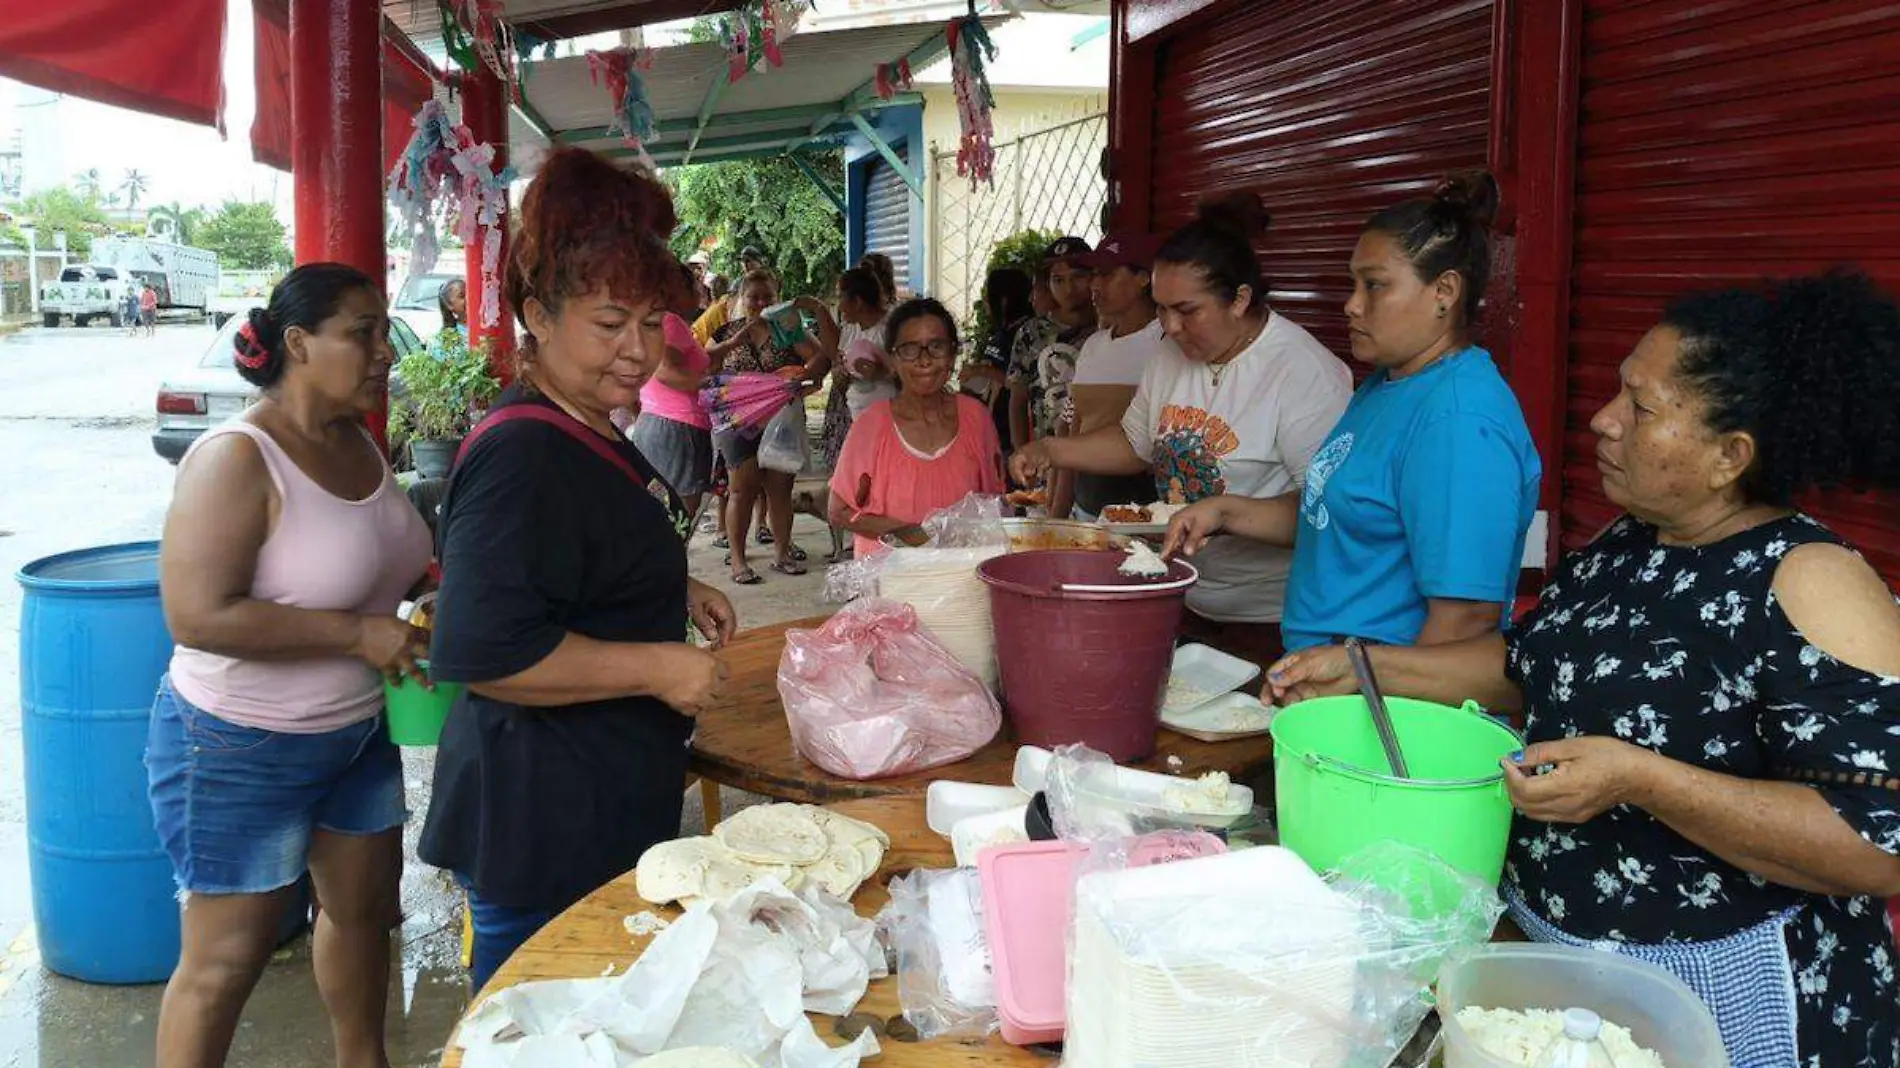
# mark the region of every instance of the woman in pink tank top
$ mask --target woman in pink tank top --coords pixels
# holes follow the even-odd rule
[[[161,547],[164,612],[178,648],[154,706],[147,754],[150,794],[158,833],[173,862],[184,902],[182,955],[165,993],[158,1028],[159,1066],[223,1064],[243,1005],[273,950],[281,916],[307,870],[322,906],[312,945],[317,981],[332,1016],[339,1065],[383,1064],[390,931],[397,921],[404,807],[400,758],[381,719],[383,677],[417,673],[427,636],[397,619],[398,606],[423,580],[433,555],[427,526],[403,494],[361,419],[383,405],[392,355],[385,302],[375,281],[351,266],[315,263],[297,268],[275,288],[268,309],[255,309],[233,338],[239,372],[263,394],[241,417],[207,432],[182,461]]]

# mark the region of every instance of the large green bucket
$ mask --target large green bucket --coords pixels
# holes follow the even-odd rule
[[[1525,744],[1518,734],[1483,713],[1474,702],[1459,708],[1400,698],[1386,700],[1412,779],[1392,777],[1364,698],[1352,696],[1309,700],[1281,710],[1272,722],[1277,813],[1281,842],[1320,872],[1337,867],[1342,860],[1374,841],[1393,839],[1436,855],[1450,865],[1494,885],[1501,873],[1513,813],[1498,761]]]

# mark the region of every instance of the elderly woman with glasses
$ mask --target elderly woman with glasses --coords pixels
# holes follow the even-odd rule
[[[999,440],[988,410],[977,399],[949,392],[959,347],[956,323],[945,307],[935,300],[920,298],[902,304],[888,316],[884,341],[893,361],[899,385],[897,397],[873,404],[855,419],[841,451],[830,482],[830,523],[854,533],[858,555],[872,551],[887,534],[912,545],[925,540],[919,525],[926,516],[975,492],[1001,494],[1006,488]]]

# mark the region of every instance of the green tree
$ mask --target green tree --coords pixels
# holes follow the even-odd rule
[[[1063,235],[1060,231],[1029,229],[1003,238],[994,245],[986,263],[985,279],[994,271],[1009,268],[1019,269],[1033,278],[1049,246]],[[980,290],[973,303],[973,315],[966,328],[970,338],[982,338],[987,336],[991,325],[990,314]]]
[[[138,205],[139,198],[149,189],[149,178],[137,169],[133,168],[126,171],[122,186],[127,198],[128,207],[135,210]]]
[[[715,272],[736,279],[741,270],[738,253],[749,244],[762,250],[782,282],[785,296],[813,295],[828,299],[843,268],[844,248],[843,220],[831,201],[818,191],[789,157],[780,156],[691,166],[666,172],[673,189],[680,222],[671,246],[683,258],[699,249],[709,237],[719,243],[712,257]],[[842,154],[831,151],[805,156],[812,168],[834,188],[843,186]]]
[[[81,173],[78,177],[77,186],[81,195],[89,199],[97,199],[102,193],[104,188],[102,175],[99,169],[95,167]]]
[[[289,265],[292,261],[286,238],[286,229],[269,203],[229,200],[210,218],[201,225],[195,235],[197,245],[218,254],[221,266],[232,269],[256,270]]]
[[[96,197],[87,197],[63,187],[38,191],[21,202],[19,214],[23,220],[33,223],[39,229],[38,246],[43,249],[52,247],[54,243],[53,233],[60,230],[66,232],[69,253],[82,260],[90,257],[93,236],[102,236],[110,232],[110,224]]]

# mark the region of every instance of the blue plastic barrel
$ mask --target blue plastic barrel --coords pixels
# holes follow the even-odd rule
[[[20,645],[29,868],[39,948],[45,965],[63,975],[100,984],[164,981],[176,965],[180,947],[180,923],[173,869],[155,834],[143,761],[151,707],[174,647],[160,607],[157,542],[93,548],[44,558],[27,565],[16,575],[24,590]]]

